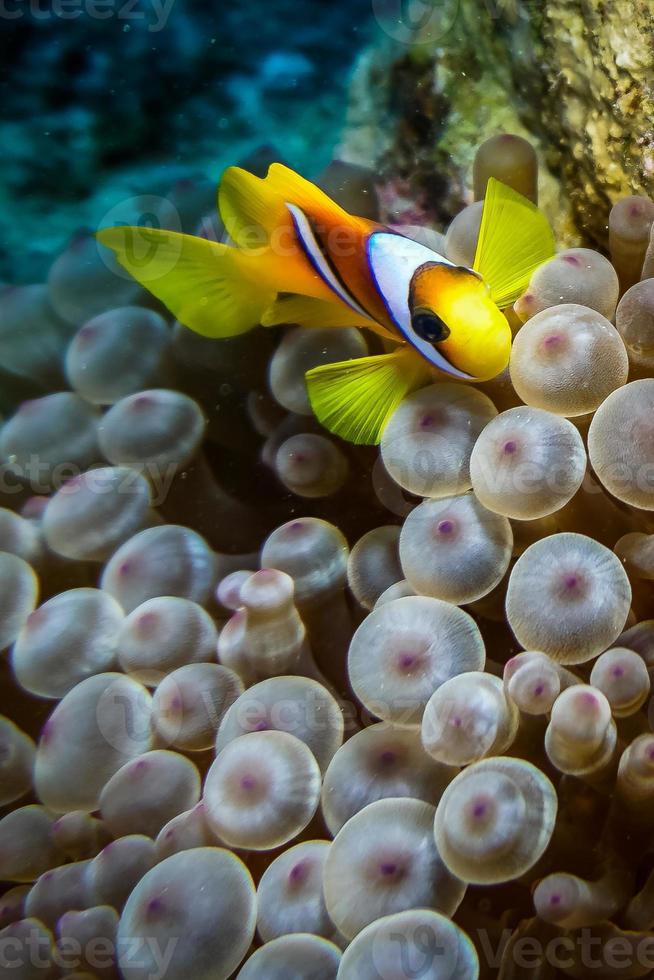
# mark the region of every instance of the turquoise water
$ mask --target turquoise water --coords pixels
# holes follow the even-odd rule
[[[356,56],[370,34],[373,17],[368,0],[345,4],[284,0],[278,3],[209,4],[180,0],[7,0],[0,14],[0,56],[2,64],[0,140],[4,157],[0,196],[0,281],[38,281],[71,233],[81,226],[96,227],[108,209],[138,193],[161,195],[178,179],[202,174],[216,183],[224,167],[240,160],[265,143],[274,148],[276,156],[311,177],[330,161],[344,119],[348,79]]]

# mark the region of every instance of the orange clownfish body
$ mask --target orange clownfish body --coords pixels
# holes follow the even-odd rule
[[[523,291],[535,267],[554,254],[553,236],[544,217],[533,204],[496,180],[489,181],[473,269],[457,266],[444,256],[378,223],[348,214],[318,188],[281,164],[273,164],[263,180],[235,167],[225,171],[219,191],[219,209],[234,246],[151,228],[108,228],[98,234],[99,241],[113,249],[120,263],[171,310],[180,322],[208,337],[230,337],[259,325],[294,323],[304,326],[367,328],[398,346],[389,353],[321,366],[307,373],[308,394],[317,417],[331,431],[356,443],[377,443],[390,414],[408,392],[432,379],[435,369],[460,380],[479,381],[493,377],[507,366],[511,341],[511,331],[502,312]]]

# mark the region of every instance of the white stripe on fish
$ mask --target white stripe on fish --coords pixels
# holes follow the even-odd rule
[[[457,267],[450,260],[419,243],[395,233],[383,232],[373,232],[368,241],[368,263],[374,283],[391,319],[405,339],[434,366],[451,375],[463,379],[471,379],[470,375],[455,368],[432,344],[418,336],[412,326],[409,298],[412,277],[418,268],[426,263],[438,263],[451,267]]]

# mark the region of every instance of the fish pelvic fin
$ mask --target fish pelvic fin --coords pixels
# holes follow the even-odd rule
[[[494,178],[490,178],[487,185],[477,246],[473,267],[483,278],[489,286],[493,300],[501,310],[511,305],[525,290],[535,269],[553,256],[556,250],[553,232],[544,214],[530,201],[509,187]]]
[[[165,230],[141,227],[117,227],[101,230],[96,236],[99,242],[113,251],[120,265],[167,307],[181,323],[203,336],[214,338],[225,338],[242,334],[259,324],[264,311],[274,299],[276,289],[272,281],[267,281],[267,266],[263,257],[258,259],[238,249],[204,239]]]
[[[308,371],[305,377],[310,404],[317,418],[325,428],[347,441],[357,444],[375,445],[380,442],[383,430],[393,412],[408,393],[428,381],[430,376],[428,365],[417,353],[403,346],[392,353],[365,357],[319,366]]]

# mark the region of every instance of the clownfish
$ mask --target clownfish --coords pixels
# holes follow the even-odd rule
[[[152,293],[187,327],[207,337],[227,339],[260,325],[296,324],[308,327],[357,327],[371,330],[382,336],[389,352],[320,366],[305,374],[309,399],[317,418],[328,430],[355,444],[378,444],[387,420],[406,394],[444,374],[468,382],[489,380],[508,365],[512,335],[503,311],[523,293],[534,269],[555,253],[553,234],[544,215],[530,201],[492,177],[488,183],[473,268],[456,265],[441,254],[374,221],[350,215],[313,184],[277,162],[262,179],[234,166],[226,170],[221,181],[218,199],[220,214],[233,245],[154,228],[118,227],[100,230],[97,240],[114,251],[119,263]]]

